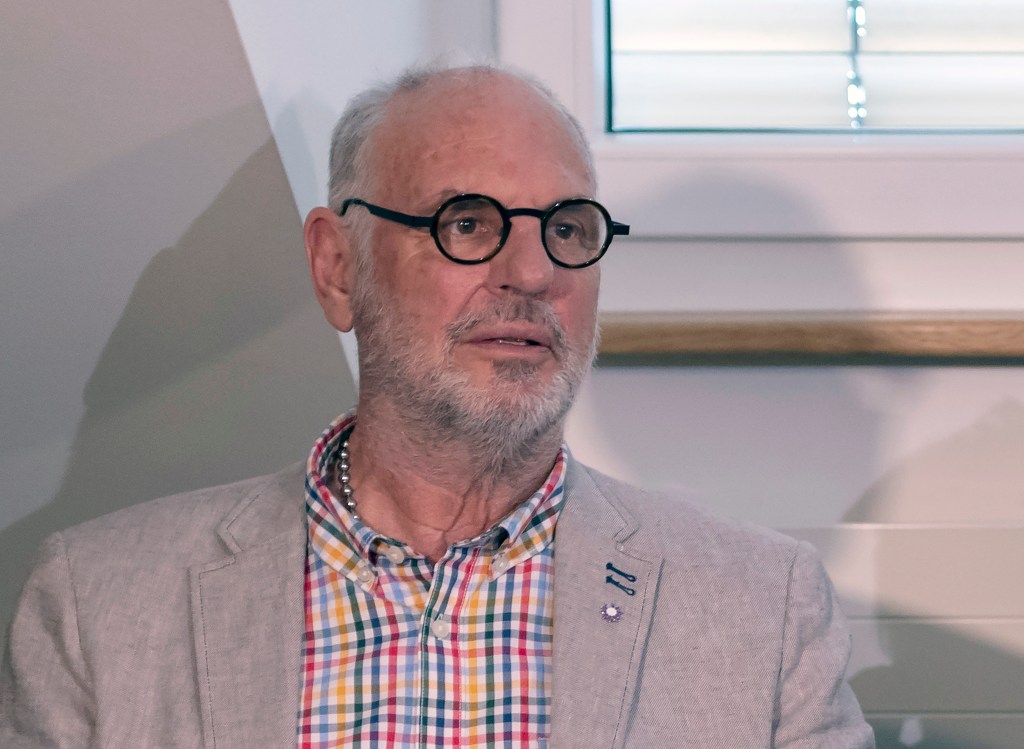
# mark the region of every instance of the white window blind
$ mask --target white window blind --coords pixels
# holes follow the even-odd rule
[[[608,0],[608,129],[612,131],[651,130],[910,130],[915,131],[1024,130],[1024,0]]]

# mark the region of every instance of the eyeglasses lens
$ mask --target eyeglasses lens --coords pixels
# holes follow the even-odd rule
[[[460,260],[478,260],[489,256],[501,242],[504,227],[501,213],[493,203],[479,198],[472,198],[451,203],[438,218],[437,239],[449,255]]]
[[[549,216],[544,228],[544,241],[549,252],[559,261],[569,266],[585,265],[601,254],[607,243],[609,227],[607,218],[596,205],[587,202],[565,204]]]

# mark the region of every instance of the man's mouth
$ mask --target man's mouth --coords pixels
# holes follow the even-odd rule
[[[448,328],[449,340],[454,344],[467,344],[489,346],[497,354],[503,349],[513,356],[516,349],[526,356],[536,356],[545,351],[559,358],[563,356],[567,348],[564,331],[553,311],[539,303],[523,300],[516,304],[504,304],[479,315],[467,316]]]
[[[514,326],[520,329],[507,329],[512,326],[504,325],[505,330],[489,330],[481,329],[468,338],[473,343],[502,347],[518,347],[524,349],[552,349],[553,335],[532,325],[524,325]]]
[[[490,339],[497,343],[502,344],[521,346],[537,346],[541,345],[538,341],[530,339],[499,337],[501,338]]]

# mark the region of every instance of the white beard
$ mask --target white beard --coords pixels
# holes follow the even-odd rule
[[[559,320],[548,303],[520,295],[496,302],[492,308],[463,315],[447,328],[441,356],[432,355],[395,315],[392,306],[383,303],[376,282],[357,284],[361,292],[353,295],[353,318],[360,350],[360,389],[371,397],[386,398],[402,416],[422,428],[432,440],[458,443],[480,457],[491,470],[502,470],[528,460],[538,442],[556,430],[560,437],[565,418],[583,380],[592,365],[596,353],[598,334],[596,328],[586,348],[572,349]],[[525,361],[494,361],[493,376],[485,386],[472,384],[469,374],[454,367],[455,344],[476,326],[517,320],[545,326],[551,339],[551,350],[561,366],[548,383],[541,381],[538,365]],[[372,272],[359,275],[366,280]]]

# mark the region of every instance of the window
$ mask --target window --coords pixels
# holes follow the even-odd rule
[[[684,133],[609,133],[606,128],[605,2],[598,0],[516,0],[498,5],[498,39],[501,58],[543,79],[588,127],[595,152],[603,202],[634,229],[630,239],[634,246],[657,239],[679,243],[730,240],[779,242],[823,237],[852,244],[859,241],[936,242],[974,248],[974,240],[1020,242],[1024,235],[1024,211],[1020,211],[1020,195],[1024,179],[1024,135],[900,134],[853,131],[846,125],[833,133],[694,132]],[[917,7],[943,7],[947,2],[916,2]],[[707,0],[712,7],[734,0]],[[868,84],[868,104],[875,102]],[[812,0],[822,5],[836,0]]]

